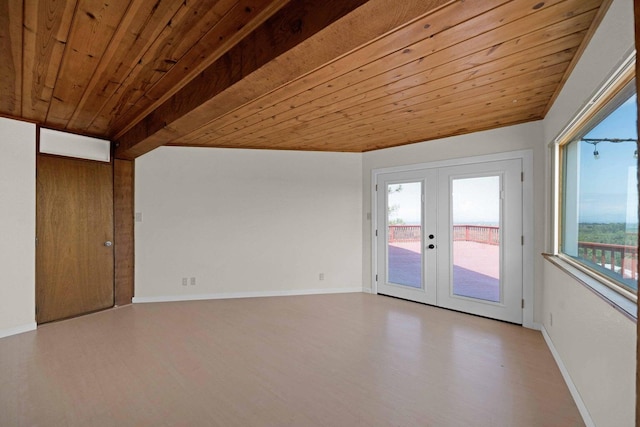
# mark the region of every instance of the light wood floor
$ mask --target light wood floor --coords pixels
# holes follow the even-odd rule
[[[584,425],[541,334],[521,327],[367,293],[148,304],[138,304],[40,327],[37,331],[0,339],[0,426],[457,426],[580,426]]]

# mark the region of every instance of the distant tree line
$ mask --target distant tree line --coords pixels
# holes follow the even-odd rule
[[[589,242],[624,245],[631,246],[637,246],[638,242],[638,229],[636,225],[631,226],[625,223],[580,223],[578,231],[578,240],[584,242]]]

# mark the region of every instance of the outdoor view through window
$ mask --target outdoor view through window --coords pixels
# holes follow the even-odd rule
[[[637,150],[637,112],[636,95],[632,94],[595,126],[572,142],[563,146],[562,226],[561,251],[591,269],[613,280],[629,291],[636,293],[638,285],[638,272],[637,251],[638,241]]]

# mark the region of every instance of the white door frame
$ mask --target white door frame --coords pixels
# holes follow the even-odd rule
[[[521,159],[524,180],[522,188],[523,206],[523,234],[524,238],[523,253],[523,297],[524,301],[523,316],[523,326],[532,329],[537,329],[533,319],[534,311],[534,291],[533,284],[534,262],[533,204],[533,150],[519,150],[516,151],[472,157],[456,158],[432,162],[383,168],[373,169],[371,173],[371,239],[372,243],[371,260],[372,269],[371,274],[372,280],[371,289],[374,294],[378,293],[376,277],[378,269],[377,261],[378,245],[375,235],[378,220],[376,182],[380,174],[462,165],[512,159]]]

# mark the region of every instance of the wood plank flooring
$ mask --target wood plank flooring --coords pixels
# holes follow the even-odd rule
[[[373,426],[584,426],[580,415],[540,333],[504,323],[386,297],[364,294],[346,294],[146,304],[132,305],[40,327],[37,331],[0,339],[0,426]]]

